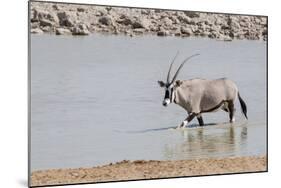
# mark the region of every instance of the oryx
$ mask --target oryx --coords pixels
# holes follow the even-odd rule
[[[232,81],[226,78],[222,78],[213,80],[201,79],[200,78],[185,80],[176,80],[180,70],[187,61],[198,54],[193,55],[185,59],[180,65],[172,79],[170,81],[170,75],[173,64],[178,54],[178,52],[170,64],[166,83],[162,81],[158,81],[160,87],[164,87],[165,91],[165,97],[164,95],[163,105],[166,106],[171,103],[177,104],[186,110],[188,114],[187,118],[178,126],[178,128],[183,127],[196,116],[200,126],[204,125],[203,119],[201,114],[203,113],[216,111],[220,108],[229,113],[229,118],[231,123],[235,121],[234,114],[235,110],[234,103],[237,97],[238,97],[241,107],[243,114],[247,119],[247,108],[245,103],[241,97],[238,91],[236,84]]]

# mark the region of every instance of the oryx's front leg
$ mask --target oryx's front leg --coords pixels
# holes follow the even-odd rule
[[[186,126],[191,120],[192,122],[192,119],[196,116],[198,115],[195,113],[190,113],[188,116],[177,128],[181,128]]]

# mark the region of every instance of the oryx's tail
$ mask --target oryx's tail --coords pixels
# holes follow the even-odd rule
[[[243,113],[246,118],[247,119],[248,119],[247,114],[247,108],[246,104],[242,98],[241,97],[238,91],[238,97],[242,110]]]

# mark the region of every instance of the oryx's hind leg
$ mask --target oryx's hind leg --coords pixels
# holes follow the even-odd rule
[[[226,107],[222,107],[222,110],[226,111],[224,112],[229,112],[229,109]]]
[[[229,101],[228,103],[229,117],[231,123],[233,123],[235,120],[234,116],[235,112],[234,103],[233,101]]]
[[[228,103],[229,102],[224,102],[221,108],[223,110],[226,112],[229,112]]]
[[[197,119],[199,123],[200,126],[203,126],[204,124],[204,122],[201,114],[199,114],[198,116],[197,114]]]

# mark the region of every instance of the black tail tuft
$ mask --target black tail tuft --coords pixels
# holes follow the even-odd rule
[[[238,91],[238,97],[242,110],[243,113],[246,118],[247,119],[248,119],[247,114],[247,108],[246,104],[242,98],[241,97]]]

